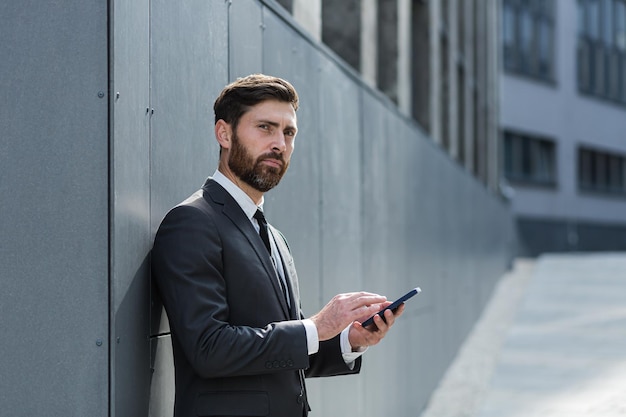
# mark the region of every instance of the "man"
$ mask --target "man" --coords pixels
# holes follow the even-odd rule
[[[305,320],[301,311],[297,277],[292,256],[282,234],[267,223],[261,211],[264,193],[277,185],[289,166],[297,130],[298,95],[290,83],[279,78],[257,74],[239,79],[225,88],[215,102],[215,137],[221,147],[218,168],[201,189],[168,213],[157,232],[152,253],[152,273],[158,286],[170,323],[174,355],[176,391],[175,416],[264,416],[283,417],[306,416],[309,410],[303,377],[324,376],[359,373],[363,351],[383,338],[403,309],[385,312],[385,320],[377,316],[373,326],[364,327],[359,323],[391,303],[384,297],[364,291],[337,295],[318,313]]]

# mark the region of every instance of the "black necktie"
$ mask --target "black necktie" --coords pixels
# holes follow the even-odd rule
[[[271,256],[271,248],[268,234],[267,223],[262,211],[258,209],[253,217],[257,220],[260,228],[260,236],[264,243]]]
[[[259,227],[259,232],[260,236],[266,247],[270,256],[271,260],[274,265],[275,270],[278,280],[279,285],[287,302],[287,303],[290,308],[290,303],[289,298],[287,293],[286,284],[283,280],[280,273],[275,269],[279,267],[275,263],[274,257],[272,255],[268,232],[267,222],[264,216],[262,211],[258,209],[253,217],[258,221]]]

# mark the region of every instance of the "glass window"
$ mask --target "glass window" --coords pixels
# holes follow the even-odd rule
[[[614,103],[626,104],[626,0],[578,0],[579,14],[579,31],[581,35],[578,40],[578,87],[580,91],[598,97],[610,100]]]
[[[515,183],[538,185],[554,185],[556,182],[556,160],[555,145],[554,141],[529,135],[519,134],[509,131],[505,131],[503,136],[504,140],[503,152],[504,160],[504,172],[506,177],[510,182]]]
[[[542,19],[539,21],[538,40],[538,71],[539,75],[547,78],[551,76],[552,38],[553,40],[552,26],[546,19]]]
[[[504,66],[506,70],[540,79],[552,79],[552,73],[554,54],[554,4],[552,0],[503,0],[502,32],[504,55]]]
[[[502,33],[504,49],[504,62],[506,68],[511,69],[515,67],[515,13],[513,7],[509,2],[505,2],[503,7]]]
[[[591,187],[592,183],[591,172],[592,174],[592,166],[591,155],[588,151],[584,149],[580,149],[578,161],[579,161],[579,170],[578,168],[579,176],[579,186],[585,189]]]
[[[612,156],[609,160],[609,187],[613,190],[618,190],[624,187],[623,179],[621,173],[623,161],[617,156]]]
[[[532,49],[533,31],[533,21],[532,16],[529,10],[525,9],[520,14],[520,46],[519,44],[520,52],[520,69],[525,72],[530,72],[530,65]]]
[[[554,144],[544,140],[535,142],[533,159],[534,165],[533,173],[539,182],[551,182],[554,177]]]
[[[583,190],[615,195],[626,195],[626,156],[615,153],[591,149],[586,147],[580,147],[578,153],[578,170],[579,188]]]

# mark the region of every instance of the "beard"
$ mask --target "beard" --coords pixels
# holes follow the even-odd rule
[[[231,171],[244,182],[260,192],[266,192],[278,185],[290,164],[284,160],[283,154],[271,152],[259,156],[255,161],[253,157],[241,143],[235,132],[232,139],[232,146],[229,157],[228,164]],[[282,167],[274,167],[261,164],[263,160],[272,159],[282,162]]]

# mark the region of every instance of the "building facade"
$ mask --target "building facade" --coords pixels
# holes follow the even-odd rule
[[[516,218],[520,253],[532,256],[549,251],[624,250],[626,246],[626,0],[546,0],[542,1],[502,0],[502,69],[500,77],[500,111],[503,177],[512,189],[512,207]]]
[[[500,51],[498,43],[499,0],[453,0],[428,1],[422,0],[277,0],[314,38],[320,40],[345,61],[371,86],[379,90],[397,105],[403,114],[415,120],[427,134],[462,167],[475,176],[491,190],[499,194],[499,167],[498,66]]]
[[[465,0],[424,1],[420,0],[278,0],[315,39],[320,40],[344,60],[372,86],[384,93],[408,117],[414,119],[434,142],[493,191],[511,199],[517,225],[519,254],[534,256],[547,251],[626,250],[626,21],[626,0]]]

